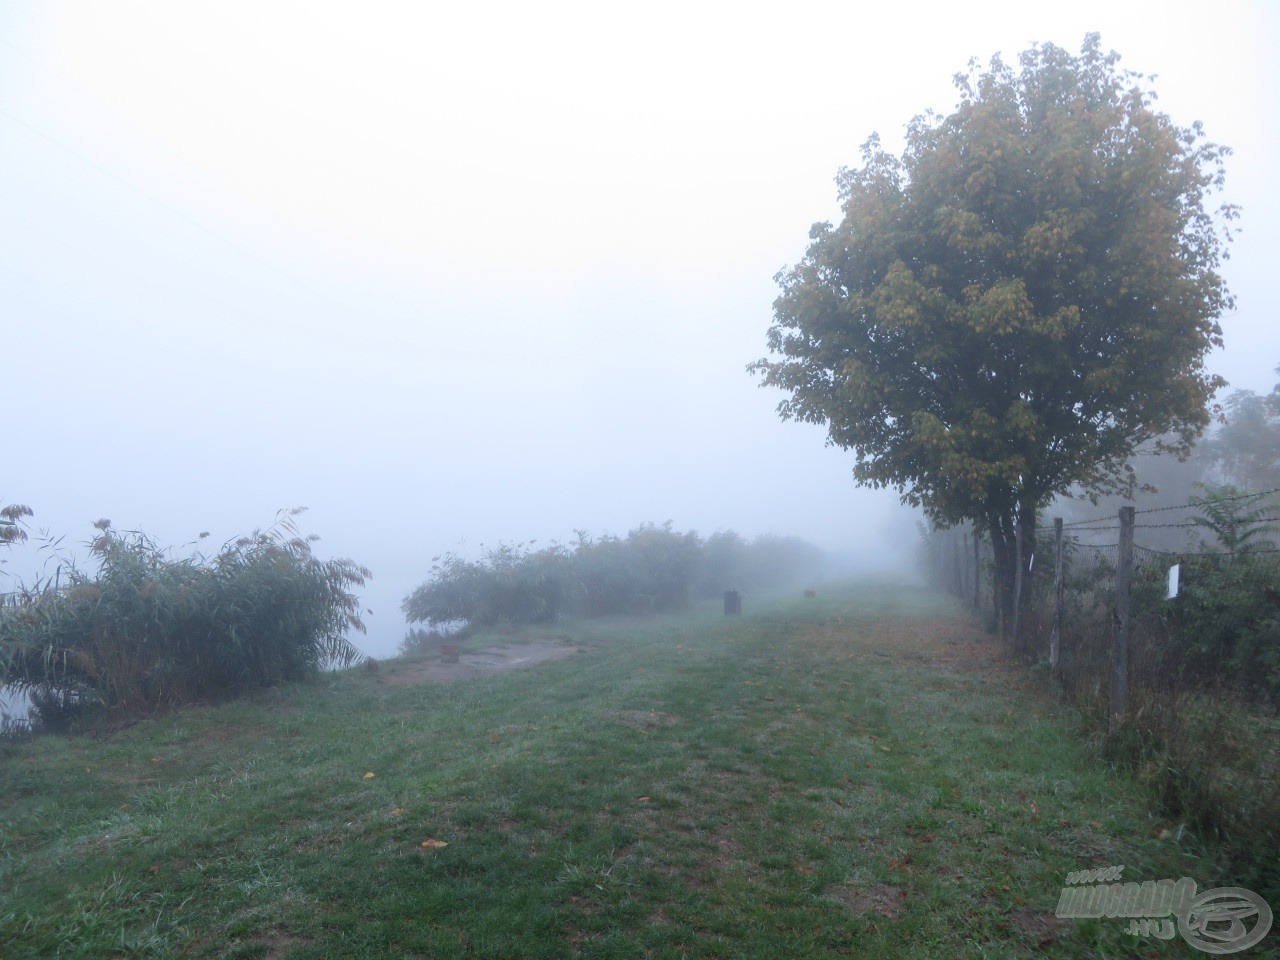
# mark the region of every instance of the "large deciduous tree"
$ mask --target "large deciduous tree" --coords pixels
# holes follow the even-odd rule
[[[1126,458],[1146,440],[1183,455],[1208,420],[1207,403],[1223,382],[1204,370],[1205,354],[1222,340],[1216,319],[1232,302],[1219,271],[1234,207],[1206,207],[1221,185],[1226,149],[1206,141],[1199,124],[1183,128],[1153,107],[1154,95],[1090,34],[1077,57],[1051,44],[1033,46],[1014,69],[998,58],[955,79],[961,97],[953,114],[919,116],[909,123],[903,156],[886,153],[875,135],[864,145],[861,166],[839,171],[842,222],[815,224],[804,260],[776,276],[781,288],[767,341],[774,356],[749,368],[791,394],[778,407],[782,417],[827,425],[830,443],[855,451],[854,479],[875,487],[892,487],[941,526],[972,519],[990,535],[995,547],[999,608],[1010,623],[1014,571],[1033,549],[1036,512],[1055,495],[1078,487],[1094,494],[1132,488]],[[1015,531],[1021,522],[1026,549],[1017,557]]]

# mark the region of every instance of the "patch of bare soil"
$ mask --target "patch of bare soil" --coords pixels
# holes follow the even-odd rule
[[[905,906],[906,897],[904,891],[894,886],[880,885],[867,889],[855,887],[851,885],[841,885],[828,890],[828,896],[840,903],[856,914],[871,913],[877,914],[887,919],[896,919]]]
[[[456,662],[447,662],[439,656],[393,665],[381,664],[378,676],[379,682],[391,685],[402,685],[470,679],[531,667],[541,663],[564,658],[587,651],[576,645],[568,645],[557,639],[548,638],[517,644],[498,646],[476,651],[465,651],[460,653]]]
[[[1056,916],[1037,911],[1019,910],[1009,914],[1007,923],[1001,925],[1011,927],[1021,933],[1027,938],[1035,941],[1039,948],[1044,949],[1053,943],[1057,937],[1058,922]]]

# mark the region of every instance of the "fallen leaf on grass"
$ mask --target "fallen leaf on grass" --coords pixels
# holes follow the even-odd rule
[[[398,807],[390,811],[390,815],[397,815],[402,814],[405,812],[404,808]]]
[[[422,842],[420,846],[431,849],[442,848],[448,846],[447,842],[436,839],[429,839]]]
[[[645,796],[638,798],[637,802],[647,802],[652,799],[648,796]]]
[[[368,772],[364,774],[363,779],[368,779],[373,778],[377,775],[372,772]]]

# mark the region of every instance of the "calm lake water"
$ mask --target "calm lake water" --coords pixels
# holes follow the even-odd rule
[[[5,685],[0,685],[0,721],[24,721],[28,719],[30,703],[26,693]]]

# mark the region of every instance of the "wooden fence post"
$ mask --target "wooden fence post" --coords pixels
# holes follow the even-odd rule
[[[1130,624],[1130,597],[1133,561],[1135,507],[1125,506],[1119,510],[1120,530],[1115,589],[1115,636],[1112,653],[1112,670],[1109,715],[1109,730],[1114,732],[1122,723],[1127,706],[1128,655]]]
[[[1057,672],[1060,667],[1060,653],[1064,598],[1063,567],[1063,518],[1054,518],[1055,554],[1054,579],[1054,606],[1053,621],[1050,642],[1050,664],[1053,671]]]
[[[1021,655],[1022,651],[1022,634],[1023,626],[1021,614],[1023,582],[1023,541],[1024,533],[1020,513],[1015,520],[1014,528],[1015,532],[1015,559],[1012,632],[1013,647],[1015,652]]]
[[[973,601],[974,611],[980,610],[980,547],[979,532],[976,524],[972,532],[973,546],[973,566],[974,572]]]
[[[963,555],[960,541],[952,531],[949,537],[952,543],[952,554],[951,563],[952,573],[950,587],[952,595],[958,597],[963,596],[964,591],[963,580],[963,566],[962,561]]]

